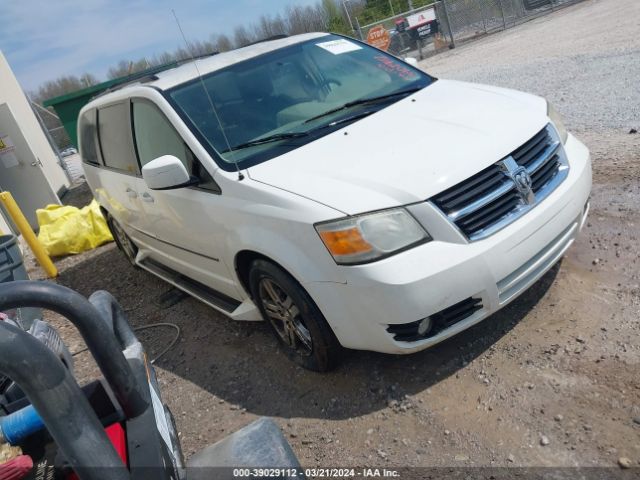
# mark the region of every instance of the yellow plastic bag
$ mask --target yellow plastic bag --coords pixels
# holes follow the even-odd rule
[[[59,256],[78,253],[95,248],[105,243],[114,240],[97,203],[94,199],[89,205],[80,209],[71,206],[49,205],[44,209],[38,209],[36,213],[40,229],[38,238],[50,256]]]

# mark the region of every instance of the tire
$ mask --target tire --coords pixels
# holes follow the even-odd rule
[[[329,325],[320,311],[306,291],[283,269],[271,262],[257,259],[252,265],[249,274],[249,280],[252,297],[263,317],[270,327],[289,359],[306,369],[319,372],[326,372],[336,367],[341,361],[343,350]]]
[[[138,251],[137,247],[115,219],[109,214],[107,214],[106,219],[107,224],[111,232],[115,242],[119,249],[125,256],[128,261],[132,266],[136,267],[135,259],[137,255]]]

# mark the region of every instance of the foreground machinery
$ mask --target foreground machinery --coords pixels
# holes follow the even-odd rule
[[[0,322],[0,479],[45,478],[92,480],[233,478],[238,468],[282,468],[282,477],[301,476],[297,459],[275,423],[263,418],[197,453],[185,465],[172,414],[162,400],[153,366],[149,363],[144,349],[125,317],[122,308],[108,292],[96,291],[88,300],[70,289],[47,282],[15,281],[0,284],[0,312],[18,308],[35,307],[54,311],[67,319],[77,327],[104,377],[80,387],[73,376],[73,362],[66,348],[53,328],[45,322],[36,321],[37,328],[26,331],[5,314]]]

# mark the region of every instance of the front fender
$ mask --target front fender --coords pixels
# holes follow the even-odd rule
[[[299,225],[299,229],[294,233],[290,225],[288,229],[277,229],[255,225],[251,226],[242,226],[235,230],[233,238],[227,246],[228,250],[234,252],[227,265],[236,265],[236,255],[242,251],[251,251],[266,257],[278,264],[290,274],[301,284],[312,282],[325,282],[346,283],[346,279],[341,275],[333,259],[327,251],[312,225]]]

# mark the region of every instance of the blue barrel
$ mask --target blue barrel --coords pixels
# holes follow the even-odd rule
[[[0,235],[0,283],[18,280],[28,280],[29,278],[24,265],[22,254],[19,248],[17,238],[13,235]],[[33,320],[42,318],[42,314],[41,309],[33,308],[23,308],[17,310],[16,321],[23,329],[27,330],[31,327]]]

